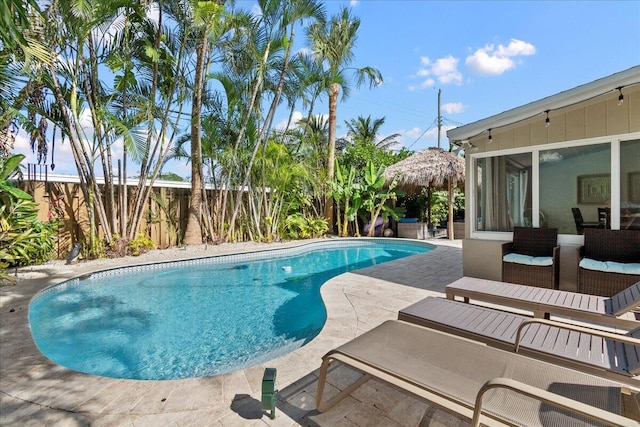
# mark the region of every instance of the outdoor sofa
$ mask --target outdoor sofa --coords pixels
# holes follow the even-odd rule
[[[599,229],[584,229],[584,245],[579,248],[578,291],[580,293],[604,296],[611,296],[623,290],[632,284],[640,281],[640,230],[621,230]]]

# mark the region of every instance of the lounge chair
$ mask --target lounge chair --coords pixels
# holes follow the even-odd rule
[[[625,334],[614,333],[603,330],[543,319],[534,319],[527,316],[440,298],[428,297],[400,311],[397,319],[479,341],[506,350],[518,352],[592,374],[640,387],[640,332],[640,326]]]
[[[327,410],[372,377],[380,379],[438,405],[472,419],[474,427],[481,423],[485,425],[535,426],[598,425],[638,426],[638,422],[621,416],[623,393],[632,394],[631,390],[623,385],[601,378],[488,346],[438,331],[400,321],[387,321],[326,354],[321,366],[315,403],[319,411]],[[360,379],[323,403],[323,395],[329,367],[335,361],[352,367],[364,373]],[[593,424],[592,419],[600,421]]]
[[[543,317],[548,318],[552,315],[565,316],[590,322],[607,324],[632,329],[640,325],[631,311],[640,306],[640,282],[634,284],[623,291],[611,297],[606,297],[582,294],[557,290],[537,288],[469,277],[464,277],[446,286],[446,292],[447,298],[463,297],[466,303],[471,299],[531,311],[535,317]]]

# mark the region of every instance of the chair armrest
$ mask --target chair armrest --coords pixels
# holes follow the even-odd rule
[[[560,254],[560,250],[561,250],[560,246],[555,246],[553,249],[552,256],[554,260],[554,264],[555,263],[559,262]]]
[[[518,352],[523,329],[533,324],[544,324],[550,326],[591,335],[610,339],[614,341],[640,346],[640,339],[632,337],[627,335],[605,331],[603,330],[590,328],[577,325],[560,322],[547,319],[536,318],[523,322],[518,328],[514,344],[514,351]]]
[[[509,378],[495,378],[486,382],[481,388],[477,395],[476,399],[472,424],[473,427],[480,427],[480,422],[481,410],[484,393],[491,389],[500,388],[507,389],[539,401],[562,409],[566,411],[575,413],[597,421],[607,425],[623,427],[638,425],[637,421],[632,420],[623,416],[562,396]]]
[[[503,256],[507,254],[512,252],[513,242],[506,242],[501,245],[502,249],[502,254]]]
[[[581,246],[576,249],[577,251],[578,258],[579,260],[583,258],[584,256],[584,246]]]

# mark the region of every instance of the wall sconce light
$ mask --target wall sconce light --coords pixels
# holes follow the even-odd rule
[[[489,134],[488,139],[489,143],[492,143],[493,138],[491,133],[492,129],[490,129],[492,128],[488,129]]]
[[[622,92],[622,87],[618,87],[615,89],[619,90],[618,104],[619,106],[623,104],[624,100],[624,96]]]
[[[550,110],[545,110],[546,116],[545,123],[545,127],[549,127],[550,125],[550,121],[549,114]]]

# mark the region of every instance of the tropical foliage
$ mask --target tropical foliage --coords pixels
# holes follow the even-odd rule
[[[12,281],[8,268],[42,263],[50,259],[53,253],[55,237],[57,232],[57,225],[56,221],[48,222],[38,221],[38,206],[28,194],[14,186],[10,178],[15,175],[24,156],[19,154],[4,159],[0,159],[0,284],[10,283]]]
[[[384,119],[360,118],[345,121],[349,133],[335,152],[338,95],[348,96],[352,87],[367,83],[372,87],[382,82],[381,72],[368,66],[354,68],[354,48],[361,21],[346,9],[328,19],[323,4],[317,0],[259,0],[251,12],[221,0],[119,1],[59,0],[48,2],[1,0],[8,2],[0,17],[0,119],[0,136],[14,135],[16,126],[26,129],[40,161],[55,151],[56,140],[71,149],[81,184],[90,226],[83,246],[91,257],[108,248],[145,247],[140,233],[154,181],[172,174],[164,169],[169,160],[191,162],[191,195],[186,229],[177,224],[170,224],[188,245],[206,241],[271,240],[318,236],[333,228],[333,201],[328,194],[341,198],[339,232],[344,235],[365,208],[370,213],[389,214],[385,208],[395,193],[378,185],[377,171],[407,155],[389,152],[399,136],[378,137]],[[328,100],[328,112],[315,111],[321,99]],[[345,168],[335,182],[336,158]],[[131,194],[122,190],[119,180],[135,189]],[[276,125],[277,115],[287,115],[286,124]],[[218,190],[213,193],[202,191],[209,182]],[[306,45],[296,37],[300,31],[307,36]],[[10,151],[10,144],[3,144],[3,157]],[[24,37],[6,37],[19,31]],[[104,184],[98,184],[97,176],[104,176]],[[117,210],[119,200],[126,208]],[[299,112],[304,119],[294,119]]]
[[[369,162],[365,168],[364,183],[362,190],[362,205],[369,214],[368,222],[371,226],[369,227],[368,236],[374,236],[376,219],[381,215],[384,220],[390,217],[396,220],[400,218],[394,206],[387,202],[393,202],[397,200],[398,193],[395,188],[396,185],[395,181],[385,187],[385,182],[387,180],[383,177],[384,167],[376,167],[373,163]]]
[[[406,217],[415,218],[422,222],[428,222],[428,197],[431,197],[431,224],[435,226],[440,226],[448,221],[448,192],[443,190],[428,192],[425,187],[419,194],[411,195],[405,195],[399,199],[398,205],[406,210]],[[464,203],[465,205],[464,193],[460,188],[454,188],[454,217],[463,217]]]
[[[327,22],[319,20],[311,25],[308,30],[308,37],[311,42],[311,47],[316,57],[323,67],[324,86],[327,90],[329,99],[329,113],[328,117],[329,127],[327,165],[328,163],[328,181],[332,181],[334,177],[334,164],[336,144],[336,129],[338,97],[342,88],[343,98],[348,96],[350,91],[350,75],[355,76],[357,87],[366,82],[372,87],[382,83],[383,79],[379,70],[369,67],[355,68],[351,67],[354,58],[353,49],[356,43],[360,20],[352,16],[347,8],[343,8],[340,13]],[[333,205],[330,200],[326,207],[326,215],[329,220],[330,226],[333,221]]]

